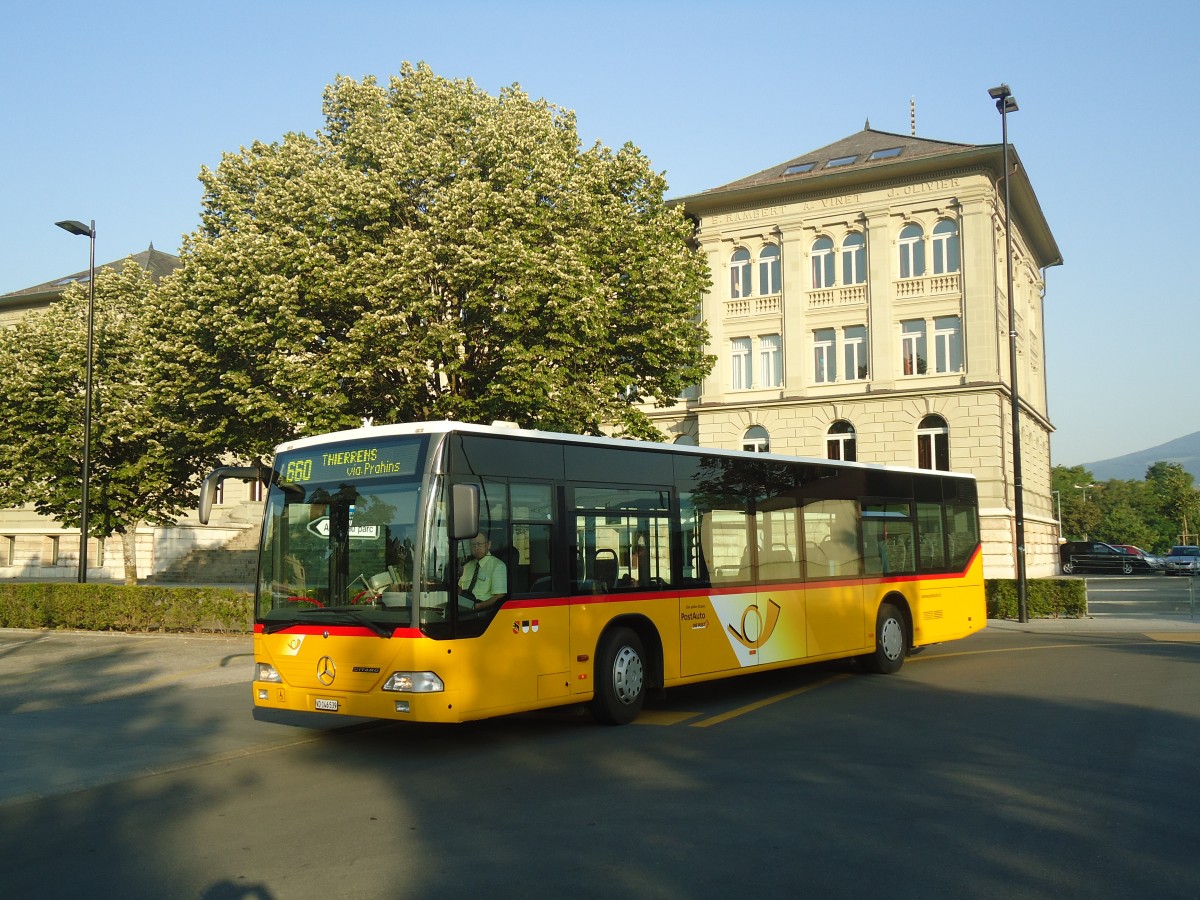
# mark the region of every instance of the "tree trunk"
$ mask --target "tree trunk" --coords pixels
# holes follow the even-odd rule
[[[128,585],[134,585],[138,584],[137,571],[136,548],[136,525],[132,525],[127,529],[120,532],[123,547],[124,567],[124,583]]]

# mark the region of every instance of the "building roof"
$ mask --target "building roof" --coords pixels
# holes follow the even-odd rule
[[[976,169],[988,172],[994,185],[1002,181],[1004,165],[1004,144],[975,145],[934,140],[873,130],[868,123],[863,130],[835,142],[721,186],[669,201],[697,217],[726,211],[793,202],[814,194],[853,193],[883,181],[943,178],[953,170]],[[1013,217],[1038,256],[1038,267],[1062,265],[1062,256],[1015,149],[1010,143],[1008,151],[1014,174],[1011,185]]]
[[[917,158],[959,153],[966,149],[973,149],[971,145],[939,141],[878,131],[870,128],[869,123],[863,130],[840,140],[736,181],[702,192],[706,194],[771,183],[782,183],[819,178],[832,172],[858,171],[871,169]]]
[[[155,281],[179,268],[179,257],[155,249],[152,243],[148,249],[98,266],[95,269],[119,269],[125,265],[126,259],[130,259],[147,271]],[[72,275],[65,275],[59,278],[6,294],[0,294],[0,302],[7,300],[36,300],[48,295],[50,299],[60,294],[75,282],[87,283],[90,273],[87,268]]]

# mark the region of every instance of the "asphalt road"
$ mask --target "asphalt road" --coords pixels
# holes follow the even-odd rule
[[[847,663],[739,678],[667,692],[630,727],[605,729],[571,709],[455,726],[351,724],[329,717],[298,727],[256,722],[249,709],[249,639],[0,632],[0,897],[378,897],[850,897],[882,893],[903,897],[1200,897],[1195,848],[1200,839],[1200,626],[1152,591],[1138,599],[1136,579],[1090,583],[1093,618],[1071,622],[994,623],[979,635],[917,655],[897,676],[865,676]]]

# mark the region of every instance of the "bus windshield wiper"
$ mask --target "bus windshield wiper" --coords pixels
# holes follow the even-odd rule
[[[317,620],[341,620],[342,624],[349,623],[361,625],[373,631],[379,636],[385,638],[391,638],[395,628],[389,628],[374,621],[359,611],[354,610],[327,608],[318,608],[297,612],[295,616],[285,621],[264,623],[264,633],[272,633],[283,630],[294,625]]]

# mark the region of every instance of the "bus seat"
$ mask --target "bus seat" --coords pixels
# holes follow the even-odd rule
[[[798,579],[799,571],[795,564],[790,550],[781,546],[776,546],[769,550],[764,550],[760,553],[759,564],[759,580],[769,580]]]
[[[618,560],[615,550],[602,548],[595,551],[593,558],[593,572],[595,580],[602,584],[602,591],[607,590],[615,584],[618,573]]]

